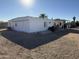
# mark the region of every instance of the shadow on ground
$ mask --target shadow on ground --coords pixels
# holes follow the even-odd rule
[[[1,35],[3,36],[12,42],[13,42],[24,47],[25,48],[29,49],[33,49],[37,47],[48,43],[58,39],[65,35],[67,35],[69,33],[79,33],[79,31],[77,30],[66,30],[55,32],[54,32],[47,34],[39,34],[41,33],[37,34],[30,34],[18,32],[13,31],[9,31],[5,30],[6,31],[1,31]]]

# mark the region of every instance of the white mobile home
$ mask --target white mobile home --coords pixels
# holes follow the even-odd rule
[[[53,26],[53,21],[48,19],[46,16],[46,18],[34,17],[27,16],[25,17],[21,17],[15,18],[11,20],[9,20],[8,25],[8,27],[10,27],[14,30],[24,32],[30,33],[34,32],[38,32],[47,30],[49,27]]]

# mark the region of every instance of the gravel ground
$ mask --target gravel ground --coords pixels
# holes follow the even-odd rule
[[[45,34],[43,33],[44,34],[40,33],[33,33],[35,34],[31,33],[31,34],[16,32],[12,31],[8,31],[4,30],[5,31],[0,31],[0,59],[79,59],[79,33],[78,31],[70,30],[66,30],[58,32],[50,33]]]

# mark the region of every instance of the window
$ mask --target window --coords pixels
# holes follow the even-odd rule
[[[16,26],[17,26],[16,22],[15,25]]]
[[[44,27],[46,27],[46,22],[44,22]]]

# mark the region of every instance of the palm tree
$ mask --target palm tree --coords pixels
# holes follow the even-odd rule
[[[74,15],[73,20],[75,23],[76,18]]]
[[[73,27],[77,26],[76,25],[75,21],[76,19],[75,15],[73,18],[73,21],[71,22],[72,26]]]
[[[40,18],[45,18],[48,17],[44,14],[40,14]]]

